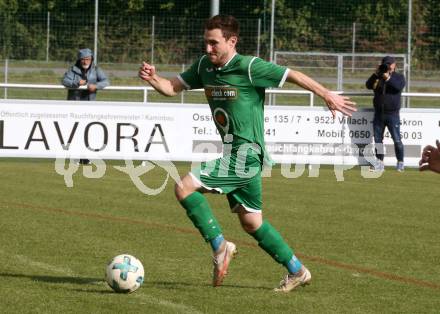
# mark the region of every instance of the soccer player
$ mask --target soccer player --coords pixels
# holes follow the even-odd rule
[[[337,110],[349,116],[355,110],[355,104],[345,97],[332,93],[321,85],[302,73],[264,61],[260,58],[240,55],[235,49],[239,38],[239,24],[233,16],[217,15],[206,21],[204,33],[206,54],[197,60],[188,70],[169,80],[159,76],[154,66],[144,62],[139,71],[139,77],[165,96],[174,96],[185,89],[204,89],[215,123],[223,142],[223,157],[206,163],[184,176],[180,185],[176,185],[175,192],[177,199],[186,210],[187,215],[206,241],[210,243],[213,251],[213,286],[221,285],[230,263],[237,251],[235,244],[225,239],[220,226],[203,194],[207,192],[226,194],[232,212],[237,213],[242,228],[254,238],[262,249],[272,256],[275,261],[285,266],[288,273],[275,291],[287,292],[309,283],[311,279],[310,271],[296,258],[291,248],[276,229],[262,216],[262,195],[261,170],[264,160],[270,160],[264,145],[264,111],[265,87],[281,87],[287,80],[315,93],[323,99],[334,116]]]

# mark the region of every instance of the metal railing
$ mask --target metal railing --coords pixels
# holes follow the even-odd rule
[[[62,85],[38,84],[24,84],[4,83],[0,83],[0,88],[5,88],[4,99],[7,99],[7,88],[45,89],[68,89]],[[272,89],[267,89],[266,93],[270,95],[286,94],[305,95],[309,95],[309,106],[314,107],[314,95],[312,92],[305,90]],[[132,91],[143,91],[143,103],[147,103],[148,99],[148,91],[156,91],[150,86],[109,86],[104,89],[107,90]],[[403,92],[401,97],[417,97],[440,98],[440,93],[423,93]],[[348,96],[373,96],[373,92],[354,92],[334,91],[334,93],[341,94]],[[204,89],[196,89],[185,91],[185,93],[190,92],[204,92]],[[78,89],[85,89],[88,87],[82,86]],[[181,103],[185,103],[183,97],[181,99]]]
[[[0,83],[0,88],[8,89],[6,88],[16,88],[39,89],[68,89],[62,85],[38,84],[22,84],[4,83]],[[156,91],[150,86],[109,86],[104,88],[107,90],[132,91],[143,91],[143,103],[147,103],[148,99],[148,91]],[[267,89],[265,93],[272,94],[288,94],[309,95],[309,105],[312,106],[314,105],[314,95],[311,91],[295,90],[271,89]],[[204,89],[196,89],[184,91],[185,93],[190,92],[204,92]],[[88,87],[82,86],[77,89],[85,89]],[[5,90],[5,95],[4,99],[7,99],[7,93]],[[183,98],[182,98],[181,103],[184,103]]]

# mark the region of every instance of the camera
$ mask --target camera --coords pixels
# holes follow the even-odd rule
[[[384,63],[383,63],[379,65],[377,73],[378,76],[384,76],[382,75],[386,73],[389,72],[390,68],[390,64]]]

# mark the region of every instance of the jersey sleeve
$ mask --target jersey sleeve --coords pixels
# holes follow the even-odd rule
[[[249,78],[252,84],[257,87],[261,87],[265,88],[272,87],[282,87],[287,77],[288,72],[288,68],[269,62],[268,62],[256,57],[251,60],[249,64]]]
[[[198,60],[190,66],[191,67],[179,75],[178,74],[178,78],[185,87],[186,90],[202,88],[204,86],[203,85],[200,74],[200,70],[202,63],[203,60],[205,56],[203,56]]]

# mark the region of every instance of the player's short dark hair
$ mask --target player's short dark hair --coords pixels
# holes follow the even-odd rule
[[[212,17],[205,22],[205,30],[207,30],[220,29],[225,39],[227,40],[233,36],[239,37],[239,24],[235,17],[234,17],[230,15],[217,15]]]

